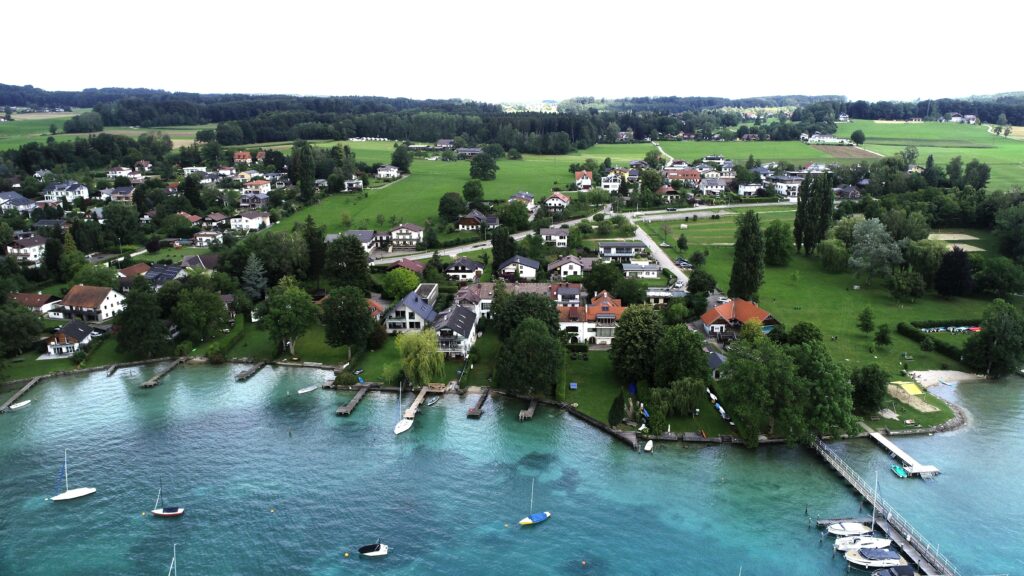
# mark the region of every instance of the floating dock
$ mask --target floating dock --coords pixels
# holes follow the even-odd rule
[[[356,394],[346,405],[340,406],[336,411],[336,415],[341,416],[348,416],[352,413],[369,389],[369,385],[359,386]]]
[[[893,547],[897,548],[904,557],[916,566],[924,576],[959,576],[960,573],[949,560],[888,503],[877,495],[872,488],[829,447],[820,438],[811,445],[835,471],[867,502],[873,506],[876,528],[893,541]],[[867,518],[866,524],[870,524],[871,518]]]
[[[937,467],[929,465],[923,465],[897,446],[887,438],[878,432],[869,432],[869,436],[877,442],[890,453],[893,457],[901,462],[902,466],[910,476],[917,476],[927,478],[937,475],[941,472]]]
[[[262,368],[266,366],[266,362],[260,362],[250,368],[243,371],[237,374],[235,378],[237,382],[245,382],[259,372]]]
[[[468,409],[467,416],[468,418],[479,419],[482,415],[483,411],[482,409],[489,395],[490,391],[490,387],[484,387],[475,406]]]
[[[538,404],[538,401],[535,399],[531,399],[530,403],[528,408],[520,411],[519,414],[519,420],[521,421],[532,420],[533,417]]]
[[[172,362],[170,366],[162,370],[141,385],[142,388],[151,388],[157,386],[164,377],[178,366],[185,362],[186,358],[178,358]]]
[[[10,406],[17,401],[20,397],[26,393],[44,377],[34,377],[5,402],[0,407],[0,413],[6,412]]]

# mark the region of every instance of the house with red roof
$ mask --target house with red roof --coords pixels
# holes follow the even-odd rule
[[[558,306],[560,328],[568,334],[571,342],[604,345],[612,344],[618,322],[626,308],[619,299],[612,298],[608,291],[601,291],[593,297],[589,303],[582,306]]]
[[[575,171],[575,181],[577,190],[588,191],[591,189],[593,182],[593,172],[585,170],[583,171]]]
[[[737,331],[746,323],[753,320],[757,320],[764,326],[772,326],[780,324],[769,312],[763,309],[753,302],[739,298],[733,298],[727,302],[723,303],[704,313],[701,317],[705,332],[710,335],[717,335],[724,334],[729,331]]]
[[[250,152],[246,151],[236,151],[233,155],[233,160],[235,164],[247,164],[247,165],[252,163],[252,157]]]
[[[550,212],[561,212],[566,208],[567,208],[571,201],[568,196],[560,192],[555,192],[545,200],[544,204]]]

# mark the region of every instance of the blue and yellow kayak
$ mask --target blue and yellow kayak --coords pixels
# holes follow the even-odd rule
[[[908,473],[903,467],[898,464],[892,464],[891,469],[895,475],[896,475],[900,478],[905,479],[909,477]]]
[[[523,526],[539,524],[545,521],[551,517],[551,512],[540,512],[538,513],[534,513],[520,520],[519,524]]]

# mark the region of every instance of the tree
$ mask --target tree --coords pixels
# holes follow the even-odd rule
[[[501,339],[509,338],[517,327],[528,319],[534,319],[539,321],[548,328],[552,335],[557,335],[560,329],[558,312],[554,302],[545,296],[527,293],[511,294],[502,288],[496,291],[491,310],[491,323]]]
[[[664,164],[664,158],[657,149],[651,149],[645,154],[644,161],[649,165],[654,168],[661,168]]]
[[[943,257],[946,252],[946,247],[944,243],[939,241],[925,239],[911,242],[905,247],[905,257],[908,265],[921,275],[927,288],[934,285],[934,277],[941,264]]]
[[[319,279],[325,266],[327,246],[325,242],[325,227],[317,225],[311,214],[307,215],[306,219],[302,224],[296,225],[296,231],[300,233],[306,244],[309,257],[309,263],[307,273],[310,278]]]
[[[120,243],[129,243],[136,239],[139,235],[139,215],[134,205],[115,202],[105,206],[103,211],[104,221],[103,226],[109,230]]]
[[[991,256],[981,260],[981,268],[975,276],[976,284],[979,290],[1001,296],[1017,293],[1024,291],[1024,270],[1008,258],[1000,256]]]
[[[620,318],[611,347],[610,356],[616,376],[623,382],[652,382],[655,362],[654,348],[650,343],[659,341],[663,332],[661,315],[650,305],[628,306]]]
[[[848,370],[836,363],[821,341],[810,341],[797,346],[788,346],[786,349],[794,365],[796,376],[795,388],[802,390],[804,398],[802,419],[806,428],[806,436],[801,437],[791,432],[787,437],[792,440],[808,440],[814,436],[838,436],[851,431],[855,423],[853,417],[853,388],[850,383]]]
[[[915,241],[926,239],[931,231],[925,216],[920,212],[916,211],[908,212],[903,209],[897,208],[883,212],[881,220],[894,239],[898,241],[908,238]]]
[[[216,335],[227,320],[227,311],[217,292],[201,287],[183,289],[178,296],[173,312],[172,317],[186,339],[194,343],[204,342]]]
[[[852,249],[854,237],[853,233],[856,224],[864,220],[864,216],[860,214],[851,215],[842,217],[830,230],[830,234],[833,238],[841,241],[847,250]]]
[[[409,174],[413,160],[413,157],[411,152],[407,145],[398,145],[393,151],[391,157],[391,164],[399,169],[400,172]]]
[[[470,165],[470,177],[473,179],[486,181],[496,179],[496,172],[500,169],[493,157],[485,153],[481,153],[472,158]]]
[[[811,254],[819,243],[824,239],[831,223],[834,206],[834,195],[831,175],[827,174],[809,176],[802,182],[799,189],[797,201],[797,213],[794,223],[793,232],[797,249],[803,249],[804,253]]]
[[[687,288],[689,292],[706,294],[716,288],[716,279],[710,273],[703,269],[695,269],[690,274],[687,284]]]
[[[851,383],[853,387],[853,403],[855,412],[862,415],[867,416],[874,414],[881,408],[886,395],[889,378],[885,371],[875,363],[852,370]]]
[[[315,192],[316,168],[316,161],[312,148],[308,142],[301,142],[293,147],[292,155],[293,169],[296,176],[299,188],[299,195],[301,200],[308,203],[312,200]]]
[[[267,311],[264,319],[273,338],[287,348],[293,356],[295,341],[317,322],[318,309],[310,297],[299,285],[293,277],[285,276],[278,284],[270,290],[267,299]]]
[[[86,263],[84,255],[78,250],[74,239],[69,229],[64,234],[63,247],[58,260],[58,267],[60,278],[64,281],[71,280],[80,268]]]
[[[859,273],[863,273],[869,278],[876,276],[888,277],[893,266],[901,263],[903,259],[899,248],[881,222],[876,217],[856,223],[854,230],[854,241],[853,248],[848,264]]]
[[[848,268],[849,258],[849,253],[841,241],[837,239],[830,239],[824,241],[819,245],[818,250],[821,260],[823,268],[828,272],[837,273],[845,272]]]
[[[131,290],[127,294],[124,301],[125,309],[117,317],[118,330],[116,334],[118,351],[139,358],[152,358],[162,353],[167,347],[168,337],[165,326],[161,320],[161,310],[156,294],[150,287],[144,276],[140,275],[134,279]]]
[[[991,171],[988,164],[982,163],[975,159],[973,159],[967,164],[964,175],[964,184],[977,190],[981,190],[985,188],[990,178]]]
[[[912,302],[923,296],[925,292],[926,288],[925,282],[921,274],[916,271],[912,268],[898,269],[893,272],[890,278],[890,294],[898,301],[903,302],[907,301]]]
[[[803,389],[798,388],[791,360],[779,346],[759,333],[759,329],[744,332],[731,349],[728,362],[722,367],[723,376],[718,386],[722,402],[729,410],[729,415],[736,426],[738,434],[748,447],[756,447],[763,431],[773,432],[776,427],[790,433],[794,432],[803,437],[802,398]]]
[[[443,195],[439,202],[438,215],[443,222],[452,223],[458,220],[461,215],[466,213],[467,209],[466,202],[460,194],[454,192],[450,192]]]
[[[651,193],[654,192],[662,186],[664,179],[660,171],[652,169],[645,169],[641,171],[639,183],[639,190]]]
[[[764,260],[766,264],[773,266],[785,266],[789,263],[793,250],[793,239],[792,227],[789,223],[778,220],[773,220],[767,226],[764,233],[765,251]]]
[[[857,326],[862,332],[869,333],[873,331],[875,326],[874,323],[874,318],[873,311],[869,305],[861,311],[858,316]]]
[[[663,320],[666,325],[673,325],[684,324],[689,314],[689,311],[685,303],[680,301],[675,301],[662,311]]]
[[[201,192],[202,188],[199,177],[193,174],[186,177],[180,184],[179,191],[184,198],[196,209],[205,209],[205,204],[202,200]]]
[[[367,286],[369,277],[369,267],[367,255],[359,239],[350,235],[344,234],[327,245],[325,256],[325,272],[330,280],[337,285],[349,285],[361,287]]]
[[[500,205],[497,210],[498,215],[502,225],[514,231],[523,230],[529,227],[529,212],[524,203],[516,201],[517,202],[507,202]]]
[[[396,344],[401,360],[402,369],[405,375],[413,385],[423,385],[444,374],[444,355],[439,351],[438,346],[437,334],[432,328],[416,332],[408,332],[397,335]]]
[[[646,286],[640,279],[621,277],[616,280],[612,292],[615,297],[621,300],[623,306],[629,306],[637,304],[641,304],[646,301]]]
[[[100,266],[85,264],[78,269],[71,281],[72,284],[83,284],[91,286],[102,286],[112,288],[117,288],[119,284],[118,276],[115,269],[105,266]]]
[[[710,377],[706,354],[703,350],[704,340],[698,333],[690,330],[686,325],[678,324],[666,328],[656,342],[654,354],[654,373],[651,385],[657,387],[665,387],[670,386],[672,382],[685,378],[694,378],[700,381],[708,381]]]
[[[583,281],[584,286],[589,294],[595,295],[602,290],[606,290],[612,292],[619,279],[623,277],[622,268],[614,262],[607,263],[599,261],[595,261],[590,272],[584,276]]]
[[[863,145],[866,139],[865,135],[863,131],[858,129],[851,133],[851,139],[857,146]]]
[[[497,273],[499,265],[516,255],[517,247],[516,241],[512,236],[510,229],[504,225],[500,225],[494,229],[491,234],[492,254],[492,270]]]
[[[483,186],[481,181],[477,179],[472,179],[463,184],[462,194],[464,199],[468,204],[472,204],[480,202],[483,200],[484,194]]]
[[[405,268],[398,267],[385,274],[381,281],[381,288],[385,296],[392,300],[399,300],[405,297],[409,293],[416,289],[420,282],[418,276],[413,272]]]
[[[935,275],[935,287],[937,292],[945,297],[969,296],[973,291],[974,283],[972,272],[972,268],[968,254],[958,246],[954,246],[954,248],[943,256],[941,264]]]
[[[358,288],[353,286],[345,286],[332,292],[330,296],[323,305],[324,315],[325,341],[333,347],[348,346],[348,358],[351,362],[353,348],[360,351],[366,346],[367,342],[375,327],[365,298],[362,291]]]
[[[759,219],[756,213],[752,211],[748,211],[739,217],[735,236],[736,240],[734,251],[734,257],[728,295],[750,300],[760,287],[764,279],[765,242]]]
[[[12,355],[21,353],[25,347],[33,345],[38,335],[42,333],[44,328],[40,317],[31,310],[9,299],[6,293],[0,293],[0,360]]]
[[[688,241],[686,236],[684,233],[680,233],[677,239],[676,244],[677,247],[681,252],[685,252],[688,248]]]
[[[816,325],[806,322],[797,322],[785,335],[784,342],[787,344],[798,345],[814,341],[823,342],[823,335],[820,329]]]
[[[1002,299],[996,298],[985,310],[981,324],[981,332],[972,333],[964,347],[964,362],[973,369],[985,372],[989,377],[998,378],[1014,373],[1024,362],[1024,316],[1018,308]]]
[[[962,158],[960,156],[956,156],[947,164],[946,171],[950,186],[960,188],[962,187],[964,183]]]
[[[540,393],[550,397],[556,396],[556,387],[560,381],[565,357],[564,346],[551,332],[545,323],[535,318],[525,318],[505,341],[498,356],[494,375],[495,383],[500,388],[522,394]]]
[[[254,253],[250,253],[247,259],[241,278],[241,283],[242,289],[249,298],[253,301],[257,301],[262,300],[267,286],[267,282],[266,271],[260,258]]]
[[[874,340],[875,344],[881,347],[885,347],[891,345],[892,342],[891,337],[891,333],[888,324],[883,324],[878,327],[874,336]]]

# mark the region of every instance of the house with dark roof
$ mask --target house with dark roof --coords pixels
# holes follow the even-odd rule
[[[525,205],[528,211],[531,212],[536,209],[535,199],[532,193],[521,191],[515,194],[508,199],[508,203],[519,202]]]
[[[216,269],[219,263],[219,254],[197,254],[195,255],[187,255],[183,257],[181,264],[183,268],[200,271],[211,271]]]
[[[47,352],[52,356],[69,356],[74,354],[91,341],[94,333],[93,329],[87,324],[78,320],[71,320],[61,327],[57,329],[53,335],[48,339],[47,346]]]
[[[652,279],[656,279],[660,278],[662,270],[661,266],[655,263],[630,262],[621,264],[625,278]]]
[[[459,217],[457,224],[458,230],[462,231],[471,230],[478,230],[485,225],[488,229],[497,227],[499,223],[498,216],[488,216],[476,209],[474,209],[464,215]]]
[[[562,279],[570,277],[580,277],[592,269],[594,258],[583,258],[573,255],[567,255],[556,260],[546,267],[550,278],[558,277]]]
[[[721,376],[721,367],[726,363],[726,357],[721,353],[714,351],[707,351],[707,364],[713,379],[718,380]]]
[[[583,289],[581,284],[577,283],[568,283],[567,282],[550,284],[549,289],[549,296],[556,304],[556,306],[575,307],[579,307],[583,302]]]
[[[390,230],[387,237],[390,242],[390,246],[394,248],[414,248],[424,239],[424,228],[418,225],[409,223],[403,223],[396,226]]]
[[[51,183],[44,188],[43,192],[43,196],[45,200],[53,202],[59,202],[63,201],[72,202],[77,198],[88,199],[89,193],[89,188],[76,181],[70,180],[68,181]]]
[[[158,264],[153,264],[150,269],[143,275],[154,290],[159,291],[167,282],[185,277],[187,274],[185,269],[181,266]]]
[[[422,262],[403,258],[387,266],[389,271],[398,268],[404,268],[411,271],[421,277],[426,267]]]
[[[223,213],[217,212],[213,212],[204,216],[201,222],[201,226],[207,229],[223,227],[229,224],[229,217]]]
[[[458,156],[464,158],[471,158],[483,153],[482,148],[476,147],[463,147],[455,149],[455,151]]]
[[[150,265],[144,262],[140,262],[121,269],[117,271],[120,287],[122,292],[127,292],[129,291],[137,276],[144,275],[150,270]]]
[[[16,211],[23,214],[27,214],[32,212],[36,208],[36,204],[18,192],[12,191],[0,192],[0,212],[12,211]]]
[[[471,309],[454,305],[438,314],[434,322],[434,327],[437,333],[439,351],[449,358],[466,358],[477,340],[477,316]]]
[[[499,265],[498,270],[498,274],[506,279],[515,281],[522,280],[531,281],[536,278],[541,265],[538,261],[522,256],[516,255],[506,260]]]
[[[124,296],[118,292],[108,287],[92,286],[79,284],[72,287],[62,299],[63,316],[67,319],[78,319],[88,322],[97,322],[109,319],[124,309]]]
[[[250,193],[249,192],[241,194],[239,201],[239,207],[244,210],[263,210],[267,208],[269,204],[269,194],[263,193]]]
[[[30,267],[35,268],[40,266],[45,252],[45,246],[47,239],[41,236],[32,235],[24,237],[15,238],[7,245],[6,250],[7,254],[13,257],[21,264]]]
[[[343,235],[357,238],[365,251],[370,254],[379,241],[379,236],[375,230],[347,230]]]
[[[638,241],[603,241],[598,243],[598,253],[601,258],[606,261],[612,261],[629,262],[634,258],[643,254],[646,249],[646,245]]]
[[[465,257],[460,257],[446,266],[444,270],[445,274],[449,279],[460,282],[473,281],[480,277],[484,270],[484,265],[480,263]]]
[[[759,307],[756,303],[740,298],[734,298],[705,312],[701,317],[705,332],[709,335],[723,335],[729,332],[738,332],[744,324],[752,320],[757,320],[764,326],[767,331],[779,323],[769,312]]]
[[[421,330],[432,325],[437,316],[437,312],[433,309],[433,303],[428,297],[424,297],[421,290],[418,288],[408,294],[396,305],[390,311],[387,315],[385,326],[388,333],[393,334]]]
[[[449,150],[455,148],[455,143],[453,139],[438,139],[435,144],[435,148],[441,150]]]
[[[568,247],[569,228],[541,228],[538,232],[544,244],[551,245],[560,248]]]

